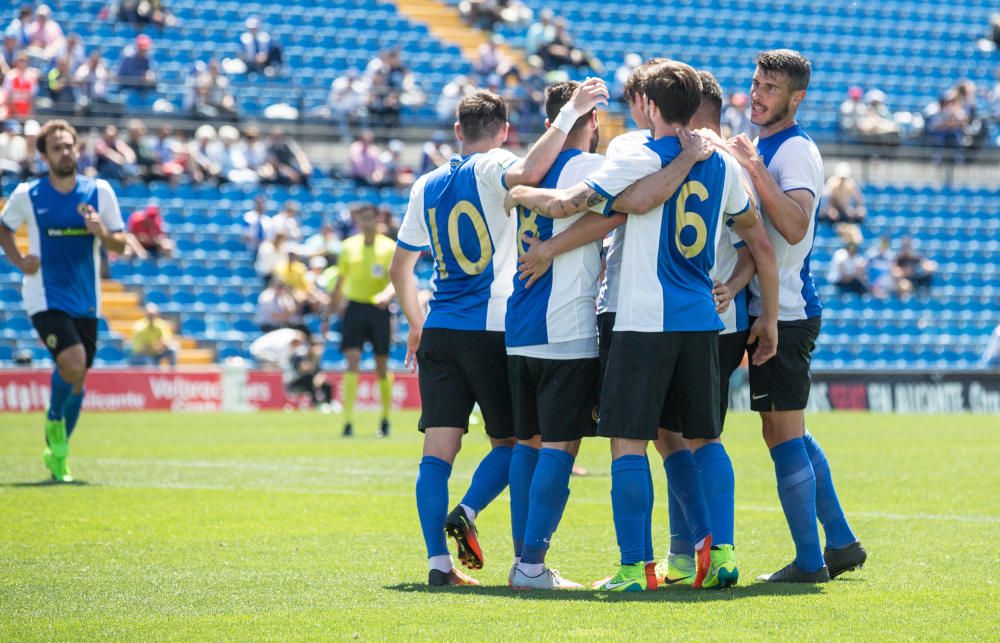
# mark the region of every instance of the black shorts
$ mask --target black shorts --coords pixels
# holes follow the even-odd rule
[[[94,318],[77,318],[59,310],[46,310],[31,316],[32,322],[42,342],[50,352],[54,360],[65,349],[77,344],[82,344],[85,351],[87,368],[92,367],[96,353],[98,330],[98,320]]]
[[[719,336],[720,392],[720,425],[724,428],[725,420],[728,409],[730,380],[732,375],[740,365],[746,351],[746,341],[749,335],[749,330],[744,330]]]
[[[719,372],[718,331],[647,333],[646,332],[615,332],[602,388],[598,434],[605,437],[615,437],[655,441],[658,427],[675,429],[687,439],[714,439],[720,436]]]
[[[776,355],[761,366],[749,365],[749,376],[752,410],[759,412],[804,410],[807,406],[810,390],[810,368],[811,358],[821,326],[821,318],[817,317],[804,320],[778,322],[778,345]],[[756,345],[749,347],[751,354]]]
[[[539,434],[544,442],[566,442],[596,435],[597,403],[599,372],[599,362],[597,358],[561,360],[508,355],[508,366],[516,435],[519,440],[528,440]]]
[[[371,304],[349,301],[344,314],[341,327],[342,340],[341,349],[362,349],[366,341],[370,341],[375,355],[380,356],[388,355],[390,346],[390,312],[379,308]]]
[[[504,337],[504,332],[488,331],[471,331],[431,328],[424,330],[417,353],[419,386],[422,403],[422,412],[419,424],[420,431],[435,427],[458,427],[468,430],[469,417],[476,403],[480,405],[488,436],[497,439],[512,438],[515,434]]]
[[[602,375],[606,369],[613,336],[613,332],[616,316],[616,312],[605,312],[597,316],[598,329],[599,335],[599,353],[600,367]]]

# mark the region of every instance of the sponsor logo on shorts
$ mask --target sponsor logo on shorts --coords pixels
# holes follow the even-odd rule
[[[58,340],[57,336],[53,334],[49,334],[45,339],[46,346],[51,349],[55,349],[58,344]]]
[[[599,414],[599,409],[596,405],[592,410],[592,421],[595,423],[599,422],[600,417]]]

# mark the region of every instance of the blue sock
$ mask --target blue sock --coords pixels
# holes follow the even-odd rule
[[[512,447],[495,447],[483,458],[473,475],[470,485],[461,502],[474,510],[478,514],[496,498],[507,486],[511,459],[513,451]]]
[[[511,526],[512,537],[515,556],[519,556],[523,548],[524,536],[529,508],[529,491],[532,479],[539,457],[539,450],[524,444],[517,444],[513,449],[509,471],[509,483]]]
[[[83,400],[85,391],[81,390],[80,394],[71,394],[67,397],[63,407],[63,415],[66,421],[67,439],[72,435],[80,415]]]
[[[819,541],[816,512],[816,478],[802,438],[796,438],[782,443],[771,449],[771,456],[774,463],[779,498],[796,548],[795,566],[806,572],[818,571],[825,565]]]
[[[694,556],[695,552],[693,537],[674,487],[668,476],[668,512],[670,532],[670,542],[669,553],[673,554]]]
[[[61,378],[56,368],[52,374],[51,378],[50,395],[50,402],[47,415],[49,420],[59,420],[63,418],[63,411],[67,397],[72,393],[72,385]]]
[[[676,452],[665,459],[664,464],[672,491],[674,491],[690,530],[692,543],[696,544],[709,535],[711,531],[707,505],[701,486],[697,464],[690,450],[685,449]]]
[[[531,482],[529,508],[524,535],[524,543],[521,553],[522,563],[535,564],[544,562],[550,539],[556,528],[564,510],[574,458],[571,454],[557,449],[543,448],[539,451],[537,465]]]
[[[646,477],[648,470],[648,461],[644,455],[627,455],[614,460],[612,464],[612,485],[611,494],[614,524],[621,555],[621,564],[626,565],[642,562],[645,551],[646,536],[643,531],[647,525],[646,516],[649,504],[648,494],[649,490]]]
[[[646,514],[646,522],[644,532],[646,538],[644,555],[643,560],[647,562],[655,561],[655,557],[652,534],[652,517],[654,505],[655,492],[651,472],[649,468],[647,459],[646,473],[649,498]]]
[[[722,443],[708,443],[694,453],[699,469],[699,476],[708,509],[714,545],[734,545],[734,517],[735,477],[732,463]]]
[[[832,548],[841,548],[849,546],[857,540],[849,526],[840,504],[833,481],[828,461],[820,446],[810,433],[806,432],[803,438],[806,450],[812,464],[816,479],[816,505],[817,515],[823,526],[826,538],[826,546]]]
[[[416,486],[417,509],[429,557],[449,554],[444,529],[444,524],[448,510],[448,481],[452,468],[447,462],[432,456],[424,456],[420,463]]]

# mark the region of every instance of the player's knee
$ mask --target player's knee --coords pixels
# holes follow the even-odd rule
[[[694,452],[709,444],[716,443],[721,443],[721,439],[717,438],[712,439],[693,439],[688,441],[690,445],[691,450]]]
[[[517,443],[517,439],[513,437],[508,438],[491,438],[491,444],[493,448],[502,447],[513,448]]]
[[[531,438],[527,440],[518,440],[518,443],[522,445],[536,449],[540,449],[542,444],[540,435],[536,435]]]
[[[82,348],[75,350],[78,347],[71,347],[59,355],[58,362],[58,368],[60,376],[64,381],[74,384],[78,384],[82,382],[86,375],[86,357]]]

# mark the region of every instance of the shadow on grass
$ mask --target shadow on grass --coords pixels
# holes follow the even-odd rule
[[[697,590],[687,587],[670,588],[652,592],[618,593],[592,590],[538,591],[516,591],[504,586],[477,586],[430,587],[424,584],[407,583],[385,586],[387,590],[408,593],[441,593],[458,595],[506,597],[521,600],[616,602],[622,601],[695,603],[725,600],[737,600],[744,597],[767,596],[799,596],[823,593],[823,588],[818,585],[756,582],[747,585],[739,585],[733,588],[715,591],[709,590]]]
[[[72,486],[92,486],[89,482],[82,480],[75,480],[71,482],[61,482],[49,479],[44,480],[29,482],[22,482],[0,483],[0,488],[32,488],[49,487]]]

